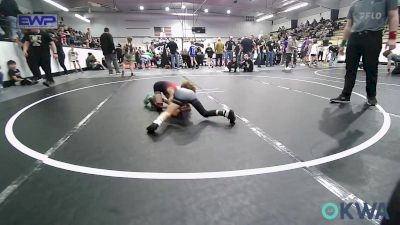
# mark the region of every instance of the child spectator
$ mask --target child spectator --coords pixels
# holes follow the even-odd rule
[[[338,46],[335,46],[331,44],[333,43],[329,43],[330,45],[328,51],[329,49],[330,56],[329,67],[333,67],[334,63],[336,62],[339,51],[339,50]]]
[[[314,40],[314,42],[311,47],[310,49],[311,61],[310,59],[311,65],[312,65],[316,67],[317,65],[317,61],[318,47],[319,47],[316,40]]]
[[[197,70],[199,68],[198,64],[196,60],[196,46],[195,46],[193,41],[192,40],[191,45],[189,49],[189,54],[191,62],[192,68],[193,70],[196,67]]]
[[[233,68],[235,73],[236,71],[237,73],[237,69],[238,65],[236,57],[233,57],[231,61],[229,62],[227,66],[229,70],[230,73]]]
[[[135,56],[134,53],[135,49],[132,42],[132,38],[128,36],[126,46],[125,44],[123,54],[121,53],[124,59],[122,65],[122,74],[123,76],[125,72],[125,68],[127,67],[129,68],[131,72],[131,76],[133,76],[133,72],[135,60]],[[117,58],[119,57],[118,54],[118,50],[117,52]],[[118,49],[118,47],[116,48]]]
[[[80,65],[78,58],[78,52],[76,52],[74,48],[75,46],[74,44],[70,44],[71,48],[68,53],[69,59],[70,62],[74,64],[73,65],[76,73],[77,71],[78,73],[77,66],[78,65],[80,72],[83,73],[83,71]]]
[[[213,68],[214,64],[212,59],[214,52],[215,51],[211,48],[211,44],[209,42],[205,51],[207,55],[208,59],[207,57],[207,62],[209,69],[210,67]]]
[[[244,60],[241,64],[241,68],[245,71],[243,72],[253,72],[253,69],[254,65],[252,59],[248,56],[250,55],[246,54],[244,56]]]
[[[199,66],[204,66],[204,53],[202,51],[201,47],[197,47],[196,54],[196,62],[197,62]]]
[[[8,73],[10,85],[11,86],[22,85],[20,86],[36,84],[37,82],[37,81],[35,82],[27,78],[23,78],[20,73],[20,71],[21,70],[17,69],[16,62],[12,60],[9,60],[7,63],[8,69]]]
[[[119,42],[118,45],[117,45],[115,50],[117,55],[117,59],[118,63],[122,63],[124,58],[123,49],[122,51],[122,46]]]

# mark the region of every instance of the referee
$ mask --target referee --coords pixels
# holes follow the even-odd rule
[[[388,19],[389,26],[389,39],[385,45],[390,51],[396,47],[397,31],[399,23],[399,17],[397,8],[398,4],[398,0],[356,0],[351,6],[347,18],[347,23],[344,29],[344,39],[341,44],[340,54],[344,55],[344,48],[347,43],[346,60],[346,71],[344,88],[341,94],[336,98],[329,100],[333,103],[349,103],[352,91],[355,83],[358,65],[361,57],[363,58],[364,69],[366,72],[366,82],[367,104],[373,106],[377,105],[376,92],[379,54],[382,48],[382,39],[384,27]]]

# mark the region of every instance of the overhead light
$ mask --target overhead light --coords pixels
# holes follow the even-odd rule
[[[75,18],[76,17],[88,23],[92,22],[91,21],[85,17],[78,14],[75,14]]]
[[[142,12],[144,10],[144,6],[139,6],[139,8]]]
[[[181,16],[197,16],[197,14],[189,13],[172,13],[172,15]]]
[[[170,11],[170,9],[171,8],[167,7],[166,6],[165,11]]]
[[[181,9],[186,9],[186,7],[187,6],[183,5],[182,4]]]
[[[282,12],[287,12],[291,11],[304,7],[308,5],[310,3],[305,2],[305,3],[298,4],[294,6],[290,7],[287,9]]]
[[[68,12],[69,10],[69,9],[63,6],[62,5],[51,0],[42,0],[62,10]]]
[[[282,5],[282,7],[293,3],[297,1],[295,0],[289,0],[291,1],[284,2]]]
[[[207,13],[210,11],[208,9],[204,9],[204,12]]]
[[[260,22],[271,18],[274,16],[271,14],[270,15],[266,15],[258,18],[257,20],[256,18],[256,22]]]
[[[231,14],[231,10],[227,10],[226,14],[227,12],[227,14]]]

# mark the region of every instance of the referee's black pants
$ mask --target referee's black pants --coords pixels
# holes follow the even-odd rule
[[[360,58],[362,57],[363,64],[366,75],[366,91],[368,97],[375,97],[376,95],[377,78],[378,68],[378,63],[379,55],[381,51],[382,47],[382,31],[365,31],[361,32],[357,32],[351,33],[346,52],[346,71],[344,88],[342,94],[346,96],[350,96],[354,87],[356,79],[357,71],[359,64]]]
[[[33,79],[38,80],[41,78],[41,74],[40,67],[42,68],[45,73],[45,77],[47,81],[52,82],[54,82],[52,73],[51,72],[51,55],[49,54],[45,54],[41,55],[28,55],[27,60],[28,65],[33,75]]]

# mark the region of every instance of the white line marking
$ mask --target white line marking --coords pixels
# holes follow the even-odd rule
[[[7,123],[5,129],[5,134],[7,139],[15,148],[23,153],[39,160],[48,165],[62,169],[81,173],[105,176],[125,178],[152,179],[202,179],[221,178],[245,176],[255,175],[278,172],[319,165],[329,162],[344,158],[357,153],[371,146],[380,140],[388,131],[390,127],[391,121],[390,117],[381,106],[377,105],[377,109],[383,114],[384,120],[381,128],[375,135],[363,143],[359,145],[335,154],[327,156],[304,162],[298,162],[275,166],[259,168],[228,171],[189,173],[168,173],[146,172],[136,172],[111,170],[88,167],[76,165],[55,160],[50,158],[45,155],[35,151],[26,146],[18,140],[13,131],[13,126],[17,118],[24,112],[30,108],[46,100],[62,95],[89,88],[107,85],[115,82],[111,82],[72,90],[54,95],[40,100],[25,107],[11,117]],[[312,83],[319,85],[340,89],[339,87],[321,83],[305,80],[265,76],[258,76],[274,79],[292,80],[301,82]],[[166,78],[164,77],[150,77],[146,79]],[[353,93],[361,97],[364,98],[366,97],[358,93]],[[223,75],[219,76],[211,75],[213,77],[226,77]],[[206,75],[201,75],[198,77],[210,77]],[[229,77],[233,78],[238,76],[228,76]],[[118,81],[121,82],[129,82],[127,81]],[[172,77],[176,78],[176,76],[168,76]]]
[[[261,83],[265,85],[274,86],[280,88],[284,88],[282,89],[289,90],[295,92],[304,94],[309,95],[320,98],[328,100],[331,98],[329,98],[315,94],[308,92],[295,89],[289,88],[290,87],[276,86],[269,83],[267,83],[263,81],[258,81]]]
[[[326,75],[320,74],[321,71],[328,71],[326,70],[318,70],[314,72],[315,74],[315,75],[319,76],[326,77],[339,80],[344,80],[344,78],[340,78]],[[384,83],[378,83],[376,84],[380,85],[395,86],[400,87],[400,84]],[[358,82],[364,83],[367,81],[355,80]]]
[[[348,203],[352,203],[356,202],[361,203],[362,206],[366,203],[354,194],[349,191],[344,187],[326,175],[318,169],[314,167],[304,167],[303,170],[308,174],[315,180],[323,186],[329,191],[335,195],[344,202]],[[247,119],[243,117],[236,113],[236,117],[238,117],[252,132],[270,145],[275,149],[283,154],[287,155],[295,162],[303,162],[303,160],[292,151],[279,141],[275,139],[265,132],[265,131],[253,124]],[[210,95],[207,96],[215,102],[220,105],[225,109],[229,109],[229,107]],[[372,223],[378,225],[380,224],[382,218],[377,219],[367,219]],[[297,91],[303,94],[304,92],[281,86],[276,87],[292,91]],[[264,85],[268,85],[273,86],[268,83],[258,80],[250,79]],[[326,97],[315,95],[310,93],[306,93],[315,96],[324,98]],[[353,209],[356,209],[355,205],[351,205]],[[369,204],[366,205],[370,208],[372,207]]]
[[[61,138],[51,147],[43,154],[47,157],[49,157],[53,154],[63,145],[75,134],[79,132],[84,126],[86,126],[91,119],[114,94],[111,94],[101,102],[87,115],[76,125]],[[11,184],[4,189],[0,194],[0,205],[2,205],[8,197],[36,172],[40,171],[43,164],[43,161],[38,160],[34,162],[34,166],[25,174],[21,175],[11,182]],[[124,83],[118,88],[120,89],[128,83]]]
[[[400,115],[395,114],[391,113],[389,113],[389,115],[397,118],[400,118]]]
[[[98,104],[96,108],[95,108],[83,119],[72,129],[66,133],[63,137],[56,142],[56,144],[47,150],[44,155],[48,157],[49,157],[61,147],[69,138],[80,130],[84,126],[88,123],[93,115],[97,113],[102,106],[109,100],[111,96],[108,96],[108,97]],[[0,193],[0,205],[21,185],[32,175],[38,171],[40,171],[42,164],[43,166],[43,161],[37,160],[34,164],[34,166],[25,174],[18,177],[8,186]]]
[[[322,185],[329,191],[335,195],[339,198],[344,202],[348,203],[352,203],[356,202],[361,203],[362,206],[366,202],[364,201],[351,192],[331,178],[326,175],[318,169],[314,167],[301,168],[314,179]],[[294,162],[302,162],[305,161],[298,156],[291,150],[285,146],[279,141],[275,139],[269,135],[261,129],[252,124],[246,119],[239,116],[237,117],[242,120],[255,134],[271,145],[277,150],[282,153],[288,155],[292,158]],[[287,88],[287,90],[298,92],[304,94],[308,94],[319,98],[326,99],[330,99],[325,97],[302,91],[294,89]],[[372,223],[379,225],[381,222],[382,218],[378,219],[367,219]],[[270,86],[274,86],[267,83],[254,79],[249,80],[255,81],[264,85],[268,84]],[[355,205],[351,205],[353,209],[356,209]],[[372,207],[368,204],[367,204],[370,209]]]

